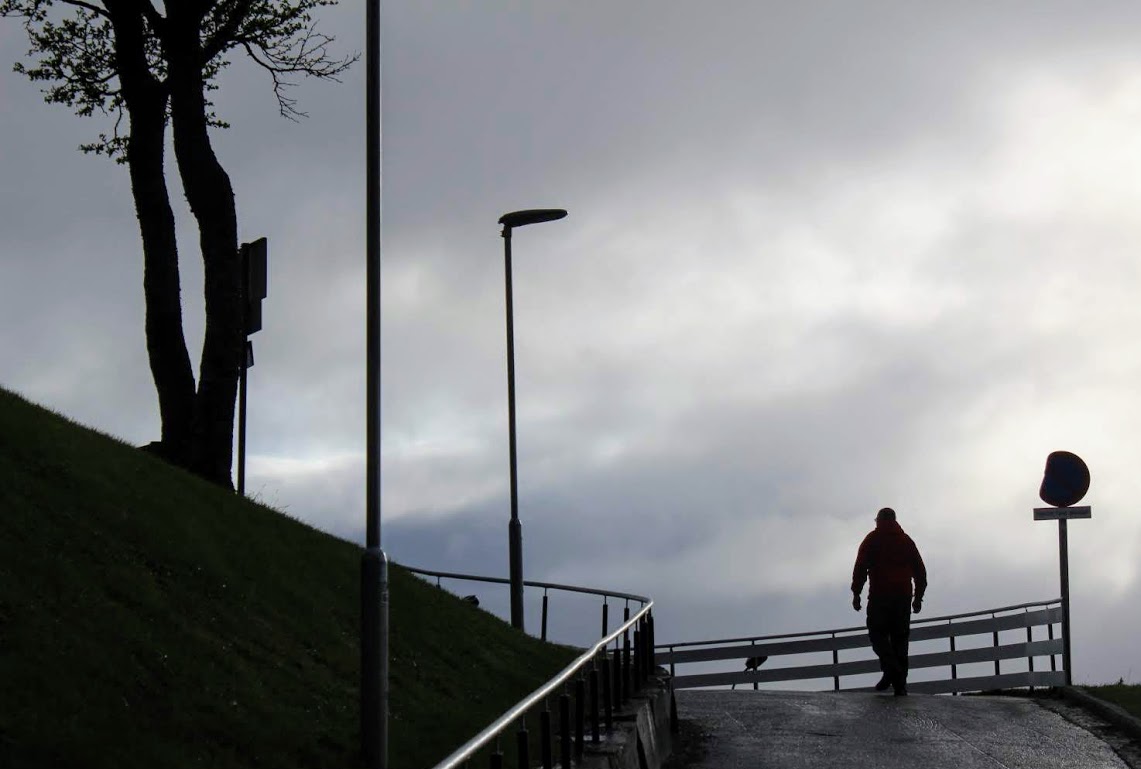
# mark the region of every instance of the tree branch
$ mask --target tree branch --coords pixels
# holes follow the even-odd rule
[[[110,14],[105,8],[80,0],[59,0],[64,4],[85,9],[91,12],[107,19],[111,18]]]
[[[213,36],[206,40],[203,46],[203,64],[210,61],[235,40],[240,26],[245,20],[252,5],[252,0],[238,0],[224,24],[220,25]]]

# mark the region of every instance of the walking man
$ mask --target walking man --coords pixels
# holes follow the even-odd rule
[[[926,569],[916,545],[897,523],[895,510],[883,507],[877,514],[875,529],[866,536],[859,547],[852,578],[853,608],[858,612],[861,608],[861,594],[865,581],[869,582],[867,626],[872,647],[879,659],[883,676],[874,688],[881,692],[892,686],[895,696],[905,696],[908,667],[908,652],[911,612],[920,613],[927,584]]]

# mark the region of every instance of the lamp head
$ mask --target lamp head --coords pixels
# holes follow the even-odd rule
[[[499,219],[499,223],[508,229],[521,226],[561,219],[567,216],[567,211],[562,209],[530,209],[511,212],[506,214]]]

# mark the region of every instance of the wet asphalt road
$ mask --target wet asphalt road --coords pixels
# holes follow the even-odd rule
[[[846,693],[695,691],[677,691],[679,717],[694,722],[704,737],[701,750],[684,765],[690,769],[800,769],[810,767],[841,767],[853,769],[983,769],[1129,769],[1111,747],[1093,734],[1029,699],[1006,697],[960,697],[917,695],[901,698],[878,694]]]

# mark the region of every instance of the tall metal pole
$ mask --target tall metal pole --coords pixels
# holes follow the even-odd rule
[[[1072,685],[1071,628],[1068,565],[1068,534],[1067,525],[1068,521],[1061,517],[1058,521],[1059,527],[1059,543],[1061,594],[1063,617],[1062,631],[1063,635],[1063,659],[1065,682],[1067,686]]]
[[[513,325],[512,269],[511,258],[511,227],[505,226],[502,233],[505,246],[505,283],[509,429],[510,499],[509,546],[509,564],[511,623],[514,628],[524,631],[524,621],[521,523],[518,516],[517,462]]]
[[[386,769],[388,764],[388,610],[389,606],[388,561],[381,547],[380,473],[380,370],[381,356],[380,333],[380,199],[381,195],[380,0],[366,0],[366,326],[366,548],[362,556],[361,719],[362,758],[367,769]]]

